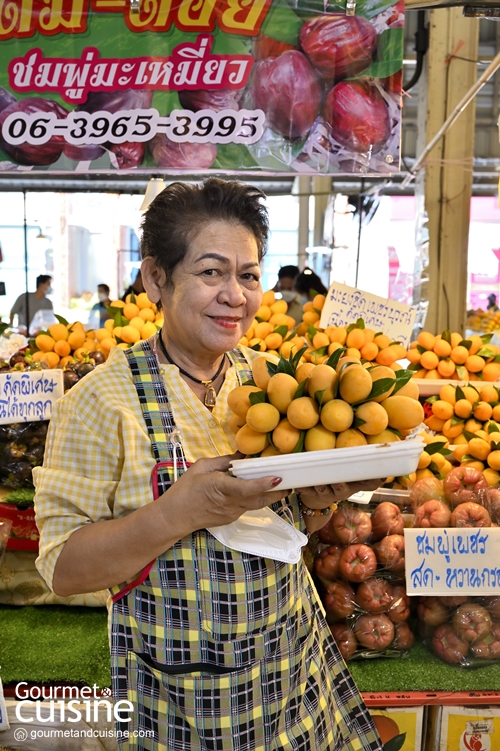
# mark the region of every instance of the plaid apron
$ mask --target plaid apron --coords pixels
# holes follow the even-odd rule
[[[291,565],[230,550],[222,545],[207,530],[200,530],[181,540],[152,563],[129,585],[114,588],[110,629],[113,693],[115,701],[128,699],[134,706],[131,722],[118,723],[117,730],[129,732],[128,740],[118,740],[122,751],[322,751],[381,751],[382,747],[369,714],[325,622],[315,590],[304,564]],[[165,385],[149,342],[145,340],[126,351],[157,464],[151,478],[155,499],[167,491],[187,466],[169,406]],[[274,511],[291,523],[298,522],[297,505],[292,496],[272,505]],[[242,384],[252,376],[243,354],[236,349],[228,354]]]

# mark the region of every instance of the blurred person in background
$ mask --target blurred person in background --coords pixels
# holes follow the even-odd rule
[[[111,302],[109,295],[110,289],[107,284],[99,284],[97,287],[98,302],[92,306],[92,310],[98,310],[100,318],[100,323],[101,329],[104,325],[104,322],[111,317],[106,309],[110,306]]]
[[[309,268],[306,267],[297,277],[295,280],[294,287],[296,293],[300,296],[302,304],[313,300],[316,294],[321,294],[326,295],[328,291],[318,275]]]
[[[287,314],[294,318],[297,324],[301,322],[302,318],[302,306],[299,295],[294,289],[294,283],[300,272],[299,268],[294,265],[287,265],[280,268],[278,274],[278,281],[274,288],[274,292],[279,292],[288,305],[288,309]]]
[[[493,293],[488,296],[488,301],[487,310],[495,312],[499,310],[499,308],[497,304],[497,296]]]
[[[134,293],[136,296],[146,291],[143,284],[141,270],[139,269],[133,282],[125,291],[121,299],[122,301],[126,302],[126,297],[131,294]]]
[[[52,292],[51,287],[52,276],[42,274],[37,277],[36,282],[37,288],[35,293],[23,293],[18,297],[13,306],[10,313],[10,325],[12,326],[15,314],[18,316],[18,327],[26,329],[36,313],[40,310],[53,310],[53,303],[45,296]],[[27,307],[28,309],[29,321],[26,321]]]

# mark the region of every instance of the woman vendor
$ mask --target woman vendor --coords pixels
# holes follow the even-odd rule
[[[128,349],[113,348],[109,359],[67,393],[56,405],[51,421],[43,468],[35,469],[37,522],[41,536],[37,566],[51,588],[61,597],[108,588],[113,592],[110,625],[113,697],[133,702],[131,721],[119,725],[130,737],[119,740],[122,749],[188,751],[380,751],[382,746],[369,714],[330,633],[305,566],[236,551],[218,541],[207,529],[230,524],[247,511],[268,506],[287,522],[314,532],[328,521],[332,505],[361,489],[374,489],[380,481],[302,489],[299,496],[274,490],[280,477],[240,480],[226,473],[235,449],[227,401],[230,391],[251,377],[251,363],[258,353],[236,345],[253,320],[261,302],[260,265],[268,235],[267,215],[260,189],[211,177],[200,185],[172,183],[151,204],[143,220],[142,279],[149,298],[164,311],[164,324],[159,334]]]

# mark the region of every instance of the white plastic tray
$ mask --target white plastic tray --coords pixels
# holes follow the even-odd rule
[[[486,385],[499,385],[498,382],[476,381],[462,381],[447,379],[412,379],[412,381],[418,385],[421,398],[422,397],[427,397],[439,394],[440,390],[444,385],[449,384],[462,387],[468,385],[472,386],[479,390]]]
[[[282,481],[274,490],[314,486],[334,483],[359,481],[411,474],[416,470],[424,443],[420,437],[408,440],[394,443],[369,445],[358,447],[299,453],[276,456],[235,460],[231,464],[232,474],[242,479],[256,479],[268,476],[282,477]]]

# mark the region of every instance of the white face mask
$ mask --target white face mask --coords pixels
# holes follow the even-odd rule
[[[288,303],[292,302],[296,297],[296,293],[292,290],[285,290],[281,292],[282,298]]]
[[[248,511],[235,521],[227,525],[207,529],[217,540],[227,547],[241,552],[287,563],[294,564],[299,562],[302,552],[302,547],[307,544],[309,538],[285,521],[268,507]]]
[[[53,292],[53,290],[51,286],[46,290],[46,295],[51,295]]]
[[[107,294],[105,293],[98,293],[98,298],[100,302],[103,302],[107,300]]]

